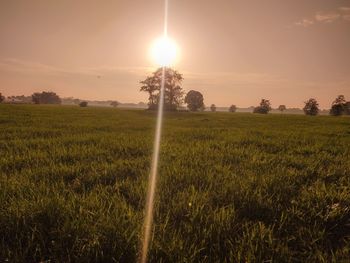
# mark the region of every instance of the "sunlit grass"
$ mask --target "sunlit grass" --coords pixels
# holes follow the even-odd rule
[[[218,113],[166,113],[161,152],[158,195],[155,212],[155,231],[149,259],[154,262],[344,262],[349,261],[350,245],[350,119],[346,117],[313,117],[289,115],[265,115]],[[153,142],[155,114],[151,112],[113,109],[45,106],[0,105],[0,260],[27,262],[49,260],[64,262],[68,261],[133,262],[137,257]]]

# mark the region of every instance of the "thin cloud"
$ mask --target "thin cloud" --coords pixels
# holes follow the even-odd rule
[[[350,21],[350,7],[341,7],[338,9],[342,12],[341,13],[343,20],[348,21]]]
[[[14,58],[9,58],[0,60],[0,71],[23,73],[24,74],[56,75],[84,75],[88,76],[119,75],[121,74],[130,75],[142,76],[151,72],[154,71],[154,68],[148,67],[92,67],[70,68],[64,68],[53,66],[48,65],[37,62],[29,61],[22,60]]]
[[[295,23],[295,25],[300,26],[307,27],[312,26],[315,22],[313,20],[309,19],[302,19],[302,20]]]
[[[317,13],[315,16],[315,20],[319,22],[328,23],[332,23],[340,18],[342,16],[338,13]]]
[[[13,58],[10,58],[6,59],[2,59],[0,62],[0,70],[3,71],[12,71],[17,72],[28,73],[39,72],[47,74],[54,74],[60,72],[64,71],[63,70],[56,67],[54,67],[36,62],[29,61],[25,61]]]
[[[346,15],[343,15],[343,19],[347,21],[350,21],[350,14]]]
[[[297,26],[308,27],[312,26],[316,24],[329,24],[334,23],[334,22],[343,20],[344,21],[350,21],[350,7],[349,7],[343,6],[345,7],[340,7],[335,10],[332,10],[327,12],[323,12],[319,11],[317,12],[312,16],[308,18],[304,18],[294,23]]]
[[[350,12],[350,7],[339,7],[338,9],[341,11],[346,12]]]
[[[22,94],[30,95],[33,92],[45,90],[52,90],[63,97],[71,97],[101,100],[115,98],[121,101],[128,101],[132,100],[141,101],[145,101],[145,95],[139,92],[139,81],[142,80],[154,70],[154,68],[146,67],[113,67],[109,66],[97,67],[62,67],[47,65],[42,63],[12,58],[8,59],[0,59],[0,79],[4,86],[1,91],[5,94],[11,95]]]

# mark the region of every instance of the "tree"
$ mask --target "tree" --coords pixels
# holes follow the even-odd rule
[[[350,115],[350,102],[346,102],[345,107],[345,114]]]
[[[170,68],[166,68],[165,71],[164,101],[164,108],[167,110],[176,110],[178,106],[182,105],[184,92],[180,86],[183,80],[182,74]],[[140,91],[148,92],[149,96],[149,109],[156,109],[158,104],[162,79],[162,73],[163,69],[161,68],[152,73],[152,76],[147,77],[145,80],[140,82],[142,85]]]
[[[5,99],[5,97],[1,95],[3,94],[1,92],[0,94],[0,103],[4,101]]]
[[[88,106],[88,102],[87,101],[83,101],[79,103],[79,106],[82,107],[87,107]]]
[[[236,112],[237,108],[236,105],[231,105],[229,108],[229,112],[233,112],[232,113]]]
[[[279,105],[278,110],[282,112],[282,113],[287,109],[285,105]]]
[[[210,109],[212,112],[216,112],[216,105],[214,104],[212,104],[210,108]]]
[[[149,96],[149,101],[148,103],[149,109],[155,109],[157,108],[158,100],[158,96],[157,91],[159,94],[159,84],[157,78],[156,80],[156,76],[149,76],[151,77],[147,77],[144,81],[141,81],[140,84],[142,84],[140,91],[148,92]]]
[[[312,98],[309,99],[309,100],[305,102],[305,105],[303,109],[304,113],[307,115],[315,116],[318,115],[319,111],[319,105],[316,99]]]
[[[109,104],[113,107],[117,107],[119,104],[119,102],[115,101],[114,101]]]
[[[59,96],[56,93],[52,92],[43,92],[39,93],[36,93],[32,94],[32,101],[36,104],[61,104],[61,100]]]
[[[344,115],[342,114],[347,114],[348,109],[347,108],[347,103],[345,99],[344,95],[340,95],[333,101],[332,106],[330,112],[331,115],[335,116]]]
[[[260,106],[255,107],[253,111],[253,113],[267,114],[271,109],[271,104],[269,100],[263,99],[262,99],[260,103]]]
[[[194,90],[190,90],[187,94],[184,101],[187,105],[187,106],[190,111],[194,111],[203,110],[204,108],[204,102],[203,95],[199,92]]]

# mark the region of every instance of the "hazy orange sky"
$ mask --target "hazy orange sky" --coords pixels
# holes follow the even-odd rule
[[[337,95],[344,94],[350,101],[350,1],[326,0],[215,0],[170,0],[169,19],[169,35],[176,40],[181,49],[181,61],[174,67],[184,74],[183,88],[187,91],[193,89],[203,92],[206,105],[227,106],[233,104],[242,107],[257,105],[261,98],[270,99],[274,108],[283,103],[290,107],[301,107],[307,98],[314,97],[319,100],[321,108],[327,108]],[[134,0],[130,1],[108,0],[1,0],[0,5],[0,91],[5,95],[30,95],[36,91],[51,90],[63,97],[71,96],[84,99],[115,99],[122,102],[147,102],[147,95],[139,92],[139,83],[152,69],[152,63],[149,58],[149,48],[152,41],[162,33],[163,19],[163,0]]]

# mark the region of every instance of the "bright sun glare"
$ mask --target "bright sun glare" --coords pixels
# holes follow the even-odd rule
[[[164,36],[155,40],[151,48],[151,56],[153,60],[157,65],[164,66],[169,66],[174,63],[178,54],[178,49],[176,43],[171,39],[165,36]]]

